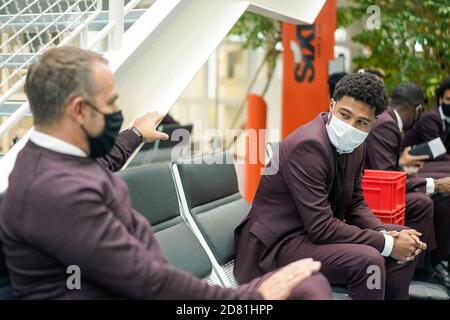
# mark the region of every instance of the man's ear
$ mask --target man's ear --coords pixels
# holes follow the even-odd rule
[[[71,118],[76,121],[80,123],[83,123],[86,117],[85,113],[87,112],[87,108],[84,108],[85,100],[80,96],[75,96],[77,97],[73,97],[67,102],[66,109],[66,114]]]
[[[330,113],[331,112],[335,104],[335,103],[334,99],[331,99],[330,101],[329,108]]]

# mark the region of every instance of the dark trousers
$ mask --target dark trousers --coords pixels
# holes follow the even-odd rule
[[[436,237],[433,219],[435,218],[433,214],[434,210],[433,200],[426,194],[419,192],[408,192],[406,195],[406,201],[405,224],[408,227],[416,230],[422,233],[421,241],[425,242],[427,245],[427,252],[430,252],[436,248]],[[425,254],[421,254],[418,258],[417,267],[420,268],[425,268]]]
[[[371,246],[359,244],[315,244],[305,237],[296,237],[286,242],[279,252],[277,257],[277,261],[280,266],[285,265],[298,259],[311,257],[315,260],[321,261],[322,265],[321,271],[326,277],[332,285],[342,285],[347,287],[349,291],[349,295],[354,299],[380,300],[385,299],[409,299],[409,285],[412,279],[417,260],[403,264],[399,264],[393,259],[383,257],[380,252]],[[375,268],[379,270],[379,288],[371,286]],[[399,230],[403,228],[398,226],[386,225],[386,230]]]
[[[445,259],[447,259],[450,255],[450,194],[438,194],[431,197],[434,204],[434,218],[435,234],[437,246],[437,255]],[[432,161],[426,162],[423,168],[419,171],[418,176],[423,177],[429,177],[437,179],[444,177],[450,176],[450,160],[442,160],[440,161]]]
[[[434,204],[435,209],[434,212],[434,223],[436,236],[437,248],[437,254],[442,258],[447,259],[450,255],[450,196],[444,196],[439,194],[432,197]]]

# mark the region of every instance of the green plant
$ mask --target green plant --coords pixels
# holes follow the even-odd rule
[[[378,0],[375,4],[379,6],[381,15],[381,28],[371,30],[365,27],[365,22],[370,14],[366,12],[368,7],[375,3],[365,0],[348,0],[348,6],[339,7],[337,13],[337,27],[347,27],[354,23],[359,23],[364,25],[360,32],[353,37],[353,41],[364,46],[368,54],[355,57],[353,63],[356,69],[364,67],[377,67],[383,69],[386,74],[385,83],[390,92],[399,82],[415,82],[423,88],[428,99],[428,105],[432,105],[436,101],[433,99],[435,89],[440,80],[449,75],[450,71],[450,0],[418,0],[412,1]]]

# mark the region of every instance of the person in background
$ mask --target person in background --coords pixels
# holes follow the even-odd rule
[[[388,101],[387,93],[383,82],[370,73],[348,74],[338,82],[329,105],[329,112],[320,114],[310,122],[299,127],[280,143],[279,150],[271,157],[278,160],[276,173],[262,176],[249,214],[235,230],[236,255],[234,272],[239,282],[245,282],[301,258],[310,257],[323,263],[321,271],[333,285],[345,285],[353,299],[409,299],[409,286],[416,264],[416,258],[426,246],[420,239],[421,234],[415,230],[395,225],[383,225],[368,207],[363,198],[361,182],[364,165],[365,147],[364,142],[375,122],[375,117],[385,111]],[[369,288],[368,283],[375,268],[380,276],[379,286]],[[266,168],[271,169],[273,165],[270,161]],[[422,216],[417,219],[430,219]]]
[[[27,130],[26,128],[21,128],[23,127],[16,129],[15,135],[13,139],[13,144],[15,144],[26,134]]]
[[[430,161],[424,164],[420,171],[423,172],[441,172],[450,174],[450,76],[441,81],[436,91],[437,106],[428,111],[426,111],[416,123],[410,129],[406,131],[403,140],[403,146],[405,147],[420,144],[434,139],[440,137],[448,153],[440,157],[435,161]]]
[[[422,280],[439,283],[450,289],[450,279],[447,269],[442,263],[442,258],[449,255],[450,245],[450,216],[447,211],[450,206],[450,198],[442,194],[450,191],[450,178],[439,175],[424,176],[408,174],[406,184],[406,208],[405,217],[407,226],[415,229],[422,233],[422,238],[428,245],[427,262],[423,257],[419,260],[417,276]],[[402,149],[402,133],[410,128],[419,120],[422,112],[424,100],[424,94],[421,88],[413,83],[401,83],[394,88],[388,110],[379,115],[367,139],[367,144],[365,165],[366,169],[394,171],[401,171],[408,167],[422,166],[428,155],[416,156],[409,154],[410,147]]]
[[[166,114],[166,115],[162,120],[160,124],[165,124],[176,125],[180,125],[180,123],[173,118],[170,114]]]
[[[329,76],[328,82],[329,90],[329,97],[330,99],[333,97],[334,91],[336,85],[339,81],[340,80],[348,74],[345,72],[337,72],[339,73],[335,73]]]
[[[212,286],[169,265],[164,257],[149,223],[142,215],[132,209],[129,193],[125,182],[112,172],[120,169],[140,143],[160,139],[167,139],[167,135],[157,131],[155,127],[161,116],[154,112],[139,118],[132,127],[118,134],[123,122],[122,113],[118,106],[114,79],[105,59],[100,54],[71,47],[61,47],[48,50],[28,70],[25,89],[34,119],[35,130],[18,156],[9,180],[9,185],[0,207],[0,235],[14,295],[20,299],[249,299],[331,299],[331,289],[326,279],[319,273],[320,263],[309,259],[300,260],[235,289]],[[82,277],[80,290],[68,290],[66,269],[72,265],[79,266]]]
[[[372,74],[376,76],[379,80],[384,81],[385,77],[385,73],[382,69],[373,67],[371,67],[367,68],[359,69],[358,72],[362,73],[367,72]]]

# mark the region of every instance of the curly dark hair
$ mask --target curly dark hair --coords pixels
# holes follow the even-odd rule
[[[378,115],[386,110],[389,101],[387,91],[384,83],[373,74],[366,72],[362,73],[356,73],[350,74],[341,79],[336,85],[333,98],[336,102],[345,96],[348,96],[367,104],[372,108],[375,108],[375,115]]]
[[[439,105],[439,98],[443,98],[444,94],[444,93],[446,90],[450,90],[450,76],[441,81],[438,88],[436,90],[436,96],[437,102]]]

